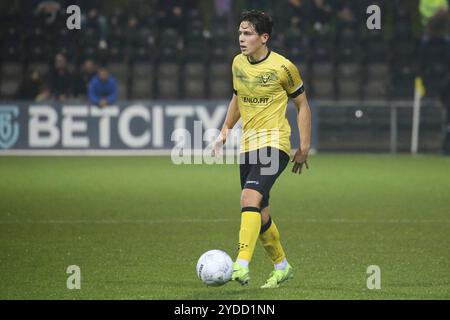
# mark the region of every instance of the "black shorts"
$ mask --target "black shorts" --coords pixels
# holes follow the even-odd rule
[[[278,177],[284,170],[289,163],[290,157],[287,153],[278,149],[271,147],[266,147],[257,150],[240,154],[240,173],[241,189],[250,189],[255,190],[262,194],[263,198],[259,207],[262,209],[268,206],[269,202],[269,194],[272,187]]]

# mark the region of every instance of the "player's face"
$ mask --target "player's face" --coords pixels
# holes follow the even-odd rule
[[[260,36],[256,31],[254,27],[251,23],[247,21],[243,21],[239,27],[239,43],[242,54],[246,56],[251,56],[260,50],[264,43],[264,36]]]

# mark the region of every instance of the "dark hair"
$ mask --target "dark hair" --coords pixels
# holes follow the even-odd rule
[[[256,32],[260,35],[267,33],[271,35],[273,24],[272,18],[269,15],[262,11],[254,10],[249,10],[251,11],[246,11],[242,12],[239,22],[240,25],[243,21],[247,21],[250,23],[254,26]]]

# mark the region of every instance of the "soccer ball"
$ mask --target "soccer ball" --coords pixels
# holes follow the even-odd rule
[[[231,279],[233,262],[229,255],[225,252],[221,250],[210,250],[201,255],[198,261],[196,269],[198,276],[202,282],[209,286],[213,286],[215,287],[223,285]]]

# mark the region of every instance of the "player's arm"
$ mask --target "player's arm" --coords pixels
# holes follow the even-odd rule
[[[295,154],[293,159],[294,165],[292,171],[294,173],[301,173],[303,164],[305,164],[306,168],[309,169],[307,159],[310,147],[311,133],[311,113],[309,105],[306,96],[306,92],[304,92],[292,99],[297,109],[297,123],[300,136],[300,141],[299,148]]]

